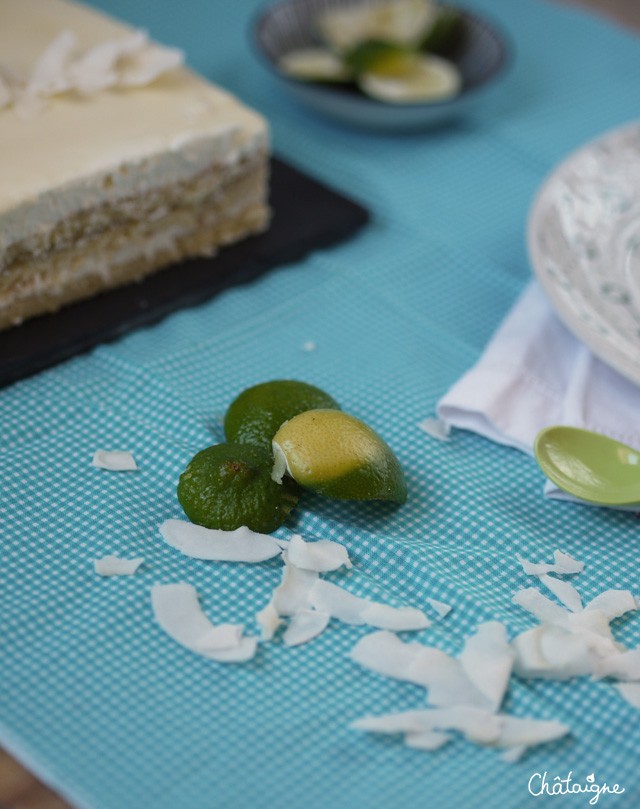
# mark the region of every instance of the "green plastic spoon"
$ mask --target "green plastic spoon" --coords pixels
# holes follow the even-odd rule
[[[583,500],[600,505],[621,506],[640,504],[640,452],[626,445],[598,433],[567,426],[552,426],[539,431],[534,444],[534,454],[545,475],[561,489]]]

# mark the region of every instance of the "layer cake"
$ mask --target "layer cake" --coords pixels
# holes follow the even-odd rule
[[[128,282],[189,257],[214,254],[219,247],[265,229],[268,222],[268,129],[263,118],[230,95],[182,66],[179,51],[157,46],[140,33],[85,6],[61,0],[2,0],[0,7],[0,329],[66,304]]]

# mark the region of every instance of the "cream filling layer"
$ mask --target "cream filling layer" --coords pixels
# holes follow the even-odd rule
[[[46,239],[58,223],[79,212],[97,207],[102,204],[142,195],[155,188],[162,188],[192,179],[213,164],[229,166],[268,148],[266,132],[258,133],[250,140],[237,146],[238,129],[233,129],[211,135],[194,138],[188,141],[182,136],[172,150],[147,157],[135,162],[125,162],[107,171],[100,172],[43,192],[34,199],[0,213],[0,270],[3,265],[3,254],[11,245],[24,240],[34,234]]]

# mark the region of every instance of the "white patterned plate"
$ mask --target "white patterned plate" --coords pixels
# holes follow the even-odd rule
[[[553,306],[568,328],[606,363],[640,385],[640,121],[606,134],[575,152],[562,162],[543,184],[534,201],[528,223],[528,248],[534,272]]]

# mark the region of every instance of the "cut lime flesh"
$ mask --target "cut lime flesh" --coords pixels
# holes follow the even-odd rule
[[[288,52],[282,57],[278,64],[281,71],[292,78],[304,81],[319,81],[342,82],[350,80],[351,74],[344,62],[332,52],[323,48],[306,48]]]
[[[341,499],[369,500],[374,499],[390,500],[401,503],[406,500],[407,490],[403,472],[393,452],[380,436],[360,420],[341,411],[317,410],[303,413],[284,423],[274,438],[274,453],[285,457],[287,471],[300,485],[330,497]]]

